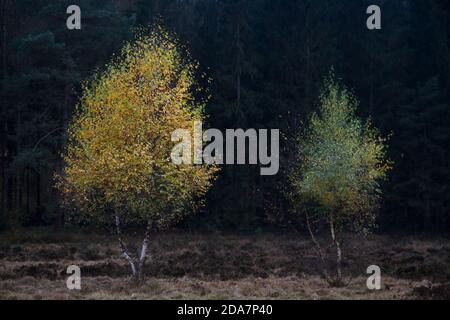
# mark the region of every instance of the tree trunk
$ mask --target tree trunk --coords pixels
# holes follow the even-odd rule
[[[336,285],[342,285],[342,256],[340,243],[336,236],[336,233],[334,223],[332,218],[330,221],[330,228],[332,240],[336,248],[336,266],[337,274]]]
[[[433,227],[431,211],[430,197],[427,191],[425,194],[425,199],[424,218],[424,232],[434,232]]]
[[[25,169],[26,179],[26,216],[29,217],[30,217],[30,171],[28,167]],[[37,223],[40,223],[40,221],[37,221]]]
[[[153,225],[151,220],[148,219],[140,254],[136,259],[132,258],[122,238],[120,221],[118,209],[116,209],[115,221],[116,233],[121,251],[123,257],[127,260],[130,265],[132,273],[132,276],[135,281],[140,282],[144,280],[144,268],[146,260],[148,255],[147,253],[148,249],[149,237],[152,226]]]
[[[66,145],[67,141],[67,136],[69,117],[69,109],[72,102],[71,95],[72,90],[72,86],[70,84],[66,84],[65,89],[64,99],[63,110],[62,124],[61,127],[63,131],[62,136],[62,147],[63,149]],[[65,221],[65,211],[63,210],[59,210],[58,215],[55,222],[55,228],[58,229],[62,227],[64,225]]]
[[[120,220],[118,213],[117,214],[118,209],[116,209],[115,222],[116,231],[116,235],[118,240],[120,249],[121,249],[122,255],[129,263],[131,268],[133,278],[137,278],[137,270],[135,264],[135,263],[129,254],[126,246],[122,239],[121,233]]]
[[[6,119],[4,107],[2,102],[0,109],[0,150],[1,182],[0,186],[1,190],[1,194],[0,205],[3,210],[6,211],[7,186],[6,179],[6,145],[7,141],[6,137],[7,133],[6,123]],[[7,5],[6,0],[2,0],[0,3],[0,24],[1,28],[0,28],[2,43],[1,49],[2,69],[2,86],[6,81],[7,73],[7,66],[6,61],[7,55],[6,51],[7,45],[7,40],[6,35],[7,27],[6,29],[7,21],[6,17]],[[6,212],[2,212],[2,214],[6,215]]]
[[[147,252],[149,239],[149,235],[152,227],[152,221],[148,220],[144,237],[142,245],[140,257],[139,256],[138,272],[137,276],[139,281],[143,281],[144,279],[144,270],[145,262],[147,258]]]
[[[305,213],[306,220],[308,229],[309,232],[312,240],[316,247],[316,251],[321,261],[323,266],[322,273],[328,283],[330,284],[332,283],[332,279],[331,279],[327,270],[327,264],[324,253],[323,252],[319,242],[317,240],[311,227],[309,217],[307,213]]]
[[[6,130],[3,131],[4,125],[3,127],[3,123],[1,123],[0,132],[0,136],[2,140],[0,142],[0,163],[1,177],[0,175],[1,183],[0,185],[1,191],[0,207],[6,211],[7,204],[6,202],[7,196],[7,190],[6,185],[7,187],[6,178],[6,164],[7,160],[6,155],[7,157],[6,148],[6,143],[5,139],[6,135]],[[3,110],[0,109],[1,114],[3,114]],[[2,213],[5,214],[5,212]]]
[[[38,169],[36,173],[36,215],[36,220],[38,221],[42,221],[41,202],[41,176],[39,170],[39,160],[37,164],[38,168]]]
[[[10,176],[12,175],[8,175],[7,180],[7,185],[6,189],[7,197],[6,203],[7,201],[7,207],[9,211],[13,210],[14,203],[13,199],[14,199],[14,189],[13,177]]]

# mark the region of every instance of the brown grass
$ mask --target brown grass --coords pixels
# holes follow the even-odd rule
[[[149,246],[152,257],[146,268],[147,280],[138,286],[130,282],[128,265],[120,256],[115,240],[106,236],[71,232],[59,237],[55,234],[26,232],[22,234],[0,234],[0,299],[7,299],[450,299],[450,241],[442,239],[420,240],[410,238],[394,239],[389,237],[373,236],[366,240],[350,237],[345,242],[344,268],[347,275],[354,277],[350,284],[343,288],[330,288],[319,275],[320,265],[309,239],[292,234],[241,235],[231,234],[224,235],[167,233],[156,235]],[[366,287],[366,267],[373,264],[379,265],[383,273],[383,290],[370,292]],[[66,288],[66,267],[73,264],[80,265],[82,274],[82,291],[71,291]]]

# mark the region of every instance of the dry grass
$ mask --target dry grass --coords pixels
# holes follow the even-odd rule
[[[0,235],[0,299],[7,299],[450,299],[450,241],[444,239],[420,240],[409,238],[398,239],[376,236],[364,241],[349,237],[345,246],[345,274],[355,276],[350,284],[343,288],[331,288],[319,275],[320,266],[310,241],[292,234],[240,235],[228,235],[184,234],[170,233],[157,235],[151,244],[152,259],[147,266],[147,281],[138,286],[130,282],[128,266],[120,256],[115,241],[105,236],[72,232],[48,235],[48,232],[30,232]],[[365,269],[372,264],[379,265],[383,272],[383,290],[370,292],[366,287]],[[66,267],[73,264],[80,265],[82,274],[82,291],[71,291],[66,288]]]

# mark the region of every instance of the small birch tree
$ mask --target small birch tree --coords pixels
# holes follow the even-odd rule
[[[194,165],[175,165],[171,160],[171,152],[174,144],[171,140],[172,132],[180,128],[193,130],[194,122],[204,120],[203,104],[197,101],[194,95],[199,88],[196,84],[194,75],[197,65],[184,55],[174,38],[161,28],[149,33],[142,33],[123,47],[121,54],[106,67],[106,71],[98,74],[85,84],[77,112],[68,130],[68,144],[64,158],[65,166],[58,185],[66,200],[78,207],[78,218],[103,225],[113,230],[117,237],[121,252],[130,265],[134,279],[142,280],[144,266],[148,253],[148,244],[151,231],[157,228],[167,227],[193,212],[200,206],[202,197],[209,188],[217,170],[216,166]],[[145,225],[145,232],[140,251],[134,254],[128,250],[122,235],[123,225]]]
[[[299,213],[305,214],[307,227],[324,266],[323,272],[330,284],[343,285],[341,233],[347,227],[367,234],[374,225],[376,209],[381,195],[380,182],[386,177],[391,165],[386,156],[385,140],[369,121],[363,123],[355,114],[358,104],[356,97],[335,78],[331,71],[329,76],[325,79],[319,99],[320,104],[318,112],[312,114],[298,141],[298,157],[290,176],[291,191],[289,195]],[[315,227],[320,224],[328,226],[332,246],[336,251],[336,271],[334,276],[327,271],[326,255],[315,235]]]

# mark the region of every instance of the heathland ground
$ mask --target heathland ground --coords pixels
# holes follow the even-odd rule
[[[0,299],[450,299],[450,240],[443,238],[424,238],[374,235],[365,240],[348,235],[344,244],[344,269],[350,277],[348,286],[341,288],[332,288],[319,276],[320,265],[310,240],[297,234],[273,232],[250,235],[246,234],[173,232],[156,234],[150,243],[151,260],[147,264],[145,282],[138,286],[129,280],[129,266],[120,255],[115,238],[97,233],[67,229],[55,232],[47,229],[23,229],[25,230],[0,233]],[[369,291],[366,286],[366,268],[370,265],[379,265],[382,271],[382,289],[378,291]],[[66,286],[66,270],[69,265],[81,266],[82,290],[68,290]]]

